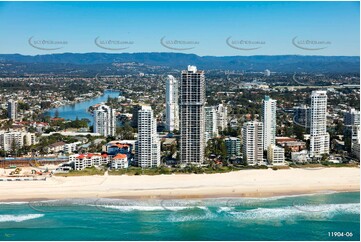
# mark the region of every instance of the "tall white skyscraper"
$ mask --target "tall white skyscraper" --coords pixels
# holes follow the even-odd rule
[[[310,132],[310,157],[319,157],[323,154],[329,154],[329,135],[327,132],[327,95],[326,91],[322,91],[312,91],[311,98],[311,109]]]
[[[17,108],[18,104],[16,100],[14,100],[10,99],[7,104],[7,108],[8,116],[9,119],[16,120],[17,118]]]
[[[245,122],[242,128],[243,144],[243,159],[250,165],[254,165],[259,164],[263,162],[263,123],[261,122],[255,121]]]
[[[178,95],[179,97],[178,90],[178,82],[172,75],[168,75],[168,77],[166,81],[166,128],[170,131],[172,132],[174,130],[179,130],[179,110]]]
[[[217,107],[217,127],[222,131],[227,128],[228,122],[227,117],[228,119],[228,110],[227,106],[223,104],[219,104]]]
[[[200,164],[204,162],[204,156],[205,140],[204,136],[205,122],[204,123],[205,116],[204,112],[205,98],[205,78],[204,71],[198,71],[195,66],[188,66],[188,70],[182,71],[180,85],[180,131],[181,135],[180,142],[180,157],[182,163],[196,163]]]
[[[213,106],[207,106],[209,107],[205,107],[205,142],[206,142],[210,139],[214,138],[219,135],[218,134],[217,117],[217,107]]]
[[[94,133],[98,133],[105,137],[110,136],[115,136],[116,130],[116,119],[115,110],[106,105],[100,105],[94,112]]]
[[[269,96],[265,96],[262,107],[262,116],[264,135],[264,143],[263,148],[264,150],[268,150],[268,146],[272,144],[275,144],[276,128],[276,100],[272,99]]]
[[[138,136],[136,152],[137,152],[136,157],[138,165],[143,168],[147,168],[156,167],[160,165],[160,142],[157,133],[157,129],[156,120],[154,117],[153,111],[150,106],[142,106],[142,108],[138,113]]]

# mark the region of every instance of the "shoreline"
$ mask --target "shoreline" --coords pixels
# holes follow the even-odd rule
[[[327,168],[319,170],[287,169],[289,170],[246,170],[227,173],[209,174],[189,174],[146,176],[96,176],[52,177],[44,181],[26,181],[0,182],[0,202],[42,201],[49,200],[89,198],[147,199],[195,199],[218,198],[263,198],[285,196],[301,196],[339,192],[360,192],[360,168]]]
[[[322,191],[311,193],[307,193],[281,194],[270,196],[232,196],[228,195],[220,196],[177,196],[173,197],[159,196],[122,196],[118,197],[118,196],[112,197],[114,196],[106,197],[84,197],[70,198],[72,197],[64,198],[35,198],[27,199],[5,200],[0,200],[0,205],[3,204],[19,203],[20,204],[28,204],[34,202],[40,202],[59,201],[84,199],[85,200],[89,199],[90,200],[102,199],[127,200],[133,201],[134,200],[163,200],[167,201],[176,200],[191,200],[222,199],[230,199],[228,200],[237,199],[265,199],[269,198],[276,199],[298,197],[314,196],[321,195],[326,195],[344,193],[351,193],[360,192],[360,190],[351,190],[347,191],[345,190],[335,191],[329,190],[327,191]]]

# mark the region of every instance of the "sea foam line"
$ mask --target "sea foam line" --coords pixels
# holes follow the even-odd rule
[[[243,211],[237,211],[233,210],[229,212],[231,216],[239,220],[245,220],[256,219],[261,220],[282,219],[286,219],[295,217],[314,218],[331,218],[336,215],[343,214],[360,214],[360,203],[349,203],[347,204],[333,204],[313,205],[291,206],[284,207],[280,208],[260,208]]]
[[[123,212],[140,211],[162,211],[166,210],[173,211],[179,211],[188,209],[192,209],[196,208],[201,209],[206,209],[206,207],[200,206],[188,207],[190,206],[142,206],[138,205],[128,206],[122,206],[104,205],[99,205],[96,207],[103,208],[107,208],[112,209]]]
[[[17,215],[11,215],[7,214],[5,215],[0,215],[0,222],[22,222],[28,220],[39,218],[44,216],[44,214],[35,214]]]

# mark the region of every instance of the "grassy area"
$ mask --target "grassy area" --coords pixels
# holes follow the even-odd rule
[[[163,166],[155,168],[145,169],[138,167],[131,167],[127,169],[109,170],[109,175],[128,175],[132,176],[143,175],[148,175],[187,174],[207,174],[226,173],[234,171],[242,170],[259,169],[267,169],[269,168],[263,165],[261,166],[219,166],[207,167],[187,166],[182,168],[178,167],[173,167],[171,168]],[[276,166],[272,168],[274,170],[289,169],[290,167],[295,168],[316,168],[339,167],[357,167],[359,164],[345,164],[323,163],[314,163],[312,164],[292,164],[289,166]],[[58,176],[82,176],[103,175],[106,170],[106,168],[99,169],[94,167],[90,167],[92,168],[87,168],[81,171],[71,171],[68,173],[60,173],[54,175]]]
[[[123,174],[130,175],[155,175],[166,174],[170,174],[174,173],[174,169],[165,167],[154,168],[148,169],[142,169],[138,167],[131,167],[127,169],[111,170],[109,171],[109,175],[125,175]]]
[[[281,170],[290,169],[290,167],[288,166],[274,166],[273,165],[272,170]]]
[[[356,163],[348,164],[350,163],[343,163],[337,164],[339,163],[321,162],[323,163],[317,163],[299,164],[290,164],[289,166],[293,168],[319,168],[336,167],[357,167],[360,165]]]
[[[339,163],[341,164],[326,162],[322,162],[322,165],[326,167],[357,167],[360,165],[356,163],[349,164],[351,163]]]
[[[183,168],[177,167],[171,168],[162,166],[162,167],[147,169],[142,169],[138,167],[131,167],[127,169],[111,170],[109,171],[109,175],[150,175],[173,174],[206,174],[225,173],[233,171],[251,169],[268,169],[267,166],[238,166],[240,167],[232,166],[226,166],[206,167],[188,166]]]
[[[68,173],[57,173],[54,175],[58,176],[62,176],[64,177],[71,176],[87,176],[100,175],[104,175],[105,170],[101,169],[98,169],[94,167],[90,167],[92,168],[86,168],[83,170],[79,171],[75,170],[71,171]]]
[[[323,167],[323,165],[319,163],[310,163],[306,164],[290,164],[289,167],[296,168],[316,168]]]

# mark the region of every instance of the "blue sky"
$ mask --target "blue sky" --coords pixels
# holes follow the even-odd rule
[[[111,53],[134,52],[167,52],[194,53],[202,56],[207,55],[225,56],[236,55],[276,55],[291,54],[314,55],[359,55],[360,47],[359,2],[0,2],[0,53],[4,54],[17,53],[30,55],[69,52],[81,53],[90,52],[106,52]],[[58,45],[41,45],[41,40],[52,41],[63,41]],[[29,44],[29,37],[33,37],[30,41],[38,41],[35,48]],[[172,40],[186,41],[186,44],[172,44]],[[118,41],[123,43],[113,44],[107,44],[106,40]],[[109,50],[120,47],[128,48],[120,50]],[[54,46],[61,48],[56,50],[48,50]],[[45,50],[37,48],[45,46]],[[97,46],[94,41],[98,37],[97,42]]]

